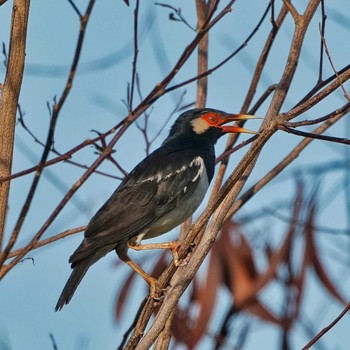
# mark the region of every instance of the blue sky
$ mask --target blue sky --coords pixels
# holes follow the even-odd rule
[[[90,269],[77,291],[71,303],[58,313],[53,311],[58,297],[70,272],[68,259],[81,240],[81,233],[29,254],[35,260],[25,260],[14,268],[0,284],[0,349],[52,349],[49,333],[53,333],[59,349],[114,349],[131,322],[136,308],[147,291],[142,280],[129,300],[131,312],[125,314],[120,325],[113,321],[113,310],[116,292],[123,281],[128,267],[114,267],[116,259],[112,253]],[[59,118],[54,146],[63,153],[79,142],[96,135],[90,130],[106,131],[126,115],[125,105],[127,83],[130,82],[133,50],[133,4],[128,8],[123,1],[104,0],[96,2],[87,31],[81,58],[81,64],[71,92]],[[78,18],[67,1],[47,0],[32,0],[28,31],[26,66],[20,102],[27,124],[40,140],[45,140],[49,121],[47,102],[52,103],[54,96],[61,96],[74,50],[79,28]],[[140,33],[139,72],[143,97],[147,94],[171,68],[195,33],[180,23],[168,20],[168,10],[148,2],[141,2],[140,15]],[[249,85],[255,61],[260,52],[270,24],[267,20],[249,45],[222,69],[210,76],[207,106],[233,112],[239,112]],[[45,173],[16,247],[22,247],[44,222],[69,188],[83,174],[83,170],[68,164],[61,164],[48,169]],[[267,2],[237,1],[232,12],[211,32],[209,66],[213,66],[233,51],[249,34],[264,11]],[[85,224],[116,188],[118,180],[94,174],[73,198],[46,233],[45,237]],[[309,29],[299,67],[283,109],[288,110],[311,88],[317,79],[319,46],[318,14]],[[328,5],[327,41],[337,69],[348,64],[350,51],[349,26],[343,14],[350,13],[349,1],[339,0],[335,6],[333,2]],[[294,23],[289,17],[278,38],[257,92],[257,97],[272,83],[277,82],[284,67]],[[300,139],[280,132],[273,137],[264,149],[248,184],[252,184],[284,157]],[[135,127],[131,127],[116,148],[115,157],[127,172],[144,157],[145,144],[141,132]],[[295,190],[291,168],[257,196],[242,211],[242,215],[282,198],[288,200]],[[151,109],[150,132],[154,135],[175,106],[181,94],[185,90],[184,104],[195,102],[195,83],[161,98]],[[17,124],[13,172],[25,169],[38,163],[42,148]],[[298,159],[293,168],[345,159],[345,146],[316,142]],[[307,298],[311,310],[316,310],[308,318],[319,317],[320,304],[328,306],[318,324],[320,329],[339,313],[339,305],[329,302],[317,286],[312,285]],[[7,233],[11,232],[32,179],[32,175],[12,181]],[[340,195],[332,199],[322,212],[319,223],[346,229],[347,223],[344,198]],[[256,322],[255,335],[248,342],[247,349],[272,348],[278,339],[276,329]],[[344,319],[325,339],[325,345],[343,348],[350,342]],[[304,118],[321,116],[345,103],[340,90]],[[1,41],[8,45],[12,1],[0,6]],[[343,177],[344,172],[336,171],[323,178],[320,196],[326,196]],[[349,286],[345,266],[337,265],[330,257],[329,266],[345,292]],[[192,56],[171,85],[196,75],[196,55]],[[195,26],[195,2],[183,1],[168,3],[181,8],[183,15]],[[97,158],[93,148],[89,147],[75,155],[74,160],[89,165]],[[348,138],[349,123],[341,123],[327,133]],[[275,242],[279,242],[282,223],[272,217],[269,222],[276,231]],[[296,325],[295,347],[301,346],[307,342]],[[152,146],[152,150],[162,142],[177,113]],[[120,176],[112,164],[106,162],[99,169]],[[330,254],[324,250],[334,238],[326,236],[322,237],[320,251]],[[231,170],[245,150],[234,154],[231,163]],[[266,294],[267,300],[279,292],[271,287]],[[177,236],[178,229],[162,238],[166,241]],[[76,0],[77,6],[84,12],[86,1]],[[257,113],[263,117],[268,106],[266,102]],[[249,122],[249,129],[257,129],[260,122]],[[325,77],[332,73],[331,69],[326,61]],[[221,150],[226,140],[221,140],[216,149]],[[303,1],[296,1],[296,7],[302,9]],[[1,66],[0,73],[2,82],[5,70]],[[138,259],[148,253],[135,253]]]

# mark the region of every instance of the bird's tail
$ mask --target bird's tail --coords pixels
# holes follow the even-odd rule
[[[75,292],[79,284],[89,268],[96,260],[94,254],[78,262],[74,265],[73,270],[61,294],[55,307],[55,311],[61,310],[64,305],[69,303]]]

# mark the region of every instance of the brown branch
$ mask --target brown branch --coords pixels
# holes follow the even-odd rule
[[[321,0],[321,10],[322,14],[320,30],[321,30],[320,50],[319,69],[318,79],[318,83],[322,82],[323,68],[323,60],[324,62],[323,56],[324,52],[323,43],[322,37],[324,37],[325,31],[326,21],[327,17],[325,13],[325,11],[324,0]]]
[[[69,2],[73,9],[79,17],[80,20],[83,16],[78,8],[72,0],[66,0]]]
[[[322,29],[321,27],[319,28],[322,42],[328,59],[334,73],[337,79],[339,79],[339,76],[331,58],[325,38],[322,32],[323,27]],[[350,102],[350,98],[345,89],[342,83],[343,82],[339,82],[341,88],[343,92],[344,97]]]
[[[264,187],[273,179],[279,174],[298,157],[301,153],[314,139],[310,138],[305,138],[281,161],[269,172],[260,180],[253,186],[249,189],[234,203],[227,216],[225,221],[228,221],[250,198]],[[346,112],[342,111],[333,118],[328,120],[320,126],[313,131],[313,134],[321,134],[333,125],[339,120],[343,117]]]
[[[287,11],[283,6],[278,17],[278,18],[268,36],[266,42],[258,60],[245,100],[241,109],[241,113],[246,113],[255,95],[258,83],[259,83],[264,67],[273,44],[275,42],[275,38],[285,18]],[[220,165],[212,191],[211,198],[210,196],[209,202],[211,202],[220,188],[222,184],[224,176],[226,172],[228,164],[228,159],[225,159]],[[268,97],[271,92],[275,90],[276,86],[275,84],[271,90],[268,89],[254,106],[250,113],[255,113],[256,109],[264,99]],[[225,150],[230,150],[237,141],[238,137],[238,134],[231,134],[228,139]]]
[[[350,145],[350,139],[344,138],[335,137],[310,133],[297,130],[290,128],[285,125],[281,125],[280,124],[279,129],[285,131],[285,132],[294,134],[299,136],[317,139],[332,142]]]
[[[5,81],[2,87],[2,92],[0,104],[0,162],[0,176],[8,176],[11,174],[13,154],[13,150],[15,130],[16,113],[22,81],[25,61],[25,53],[27,30],[30,0],[15,0],[13,6],[10,39],[10,46]],[[10,182],[0,184],[0,258],[3,253],[1,253],[7,212]]]
[[[88,139],[80,145],[74,147],[74,152],[68,151],[65,155],[59,152],[53,147],[51,147],[50,152],[60,157],[53,160],[47,161],[43,167],[54,164],[58,161],[64,160],[70,164],[84,169],[88,169],[88,166],[79,163],[75,161],[70,160],[70,156],[74,153],[82,148],[95,142],[100,140],[102,141],[105,137],[114,132],[116,127],[115,127],[104,133],[97,133],[101,136],[92,140]],[[37,143],[45,148],[45,143],[39,140],[39,139],[29,128],[25,123],[23,114],[21,110],[20,105],[18,105],[18,113],[19,115],[18,120],[21,125],[24,129],[34,140]],[[22,172],[16,173],[18,174],[13,174],[5,178],[0,176],[0,183],[4,181],[28,174],[34,171],[38,170],[39,164],[37,166],[33,167]],[[105,172],[96,171],[97,174],[115,178],[119,178],[109,174],[103,173]]]
[[[336,74],[334,74],[322,81],[317,81],[317,82],[313,88],[293,107],[295,108],[304,103],[309,99],[316,93],[325,86],[330,83],[337,77]],[[337,72],[338,75],[342,74],[350,68],[350,64],[348,64],[340,70],[338,71]]]
[[[133,100],[134,96],[135,84],[137,72],[137,62],[139,49],[138,48],[138,27],[139,5],[139,0],[136,0],[136,3],[134,11],[134,54],[132,66],[132,75],[131,80],[130,95],[128,103],[128,112],[132,111],[133,107]]]
[[[192,78],[186,80],[180,83],[167,88],[165,92],[167,93],[184,86],[198,80],[203,78],[211,74],[220,68],[228,62],[242,50],[247,46],[250,41],[254,36],[256,34],[268,13],[268,12],[270,5],[270,3],[267,7],[267,8],[258,23],[254,28],[245,41],[232,53],[216,65],[202,73]],[[234,1],[229,2],[233,4]]]
[[[328,326],[324,328],[309,342],[305,345],[302,350],[307,350],[313,345],[323,336],[339,322],[346,314],[350,309],[350,303],[348,303],[344,309]]]
[[[197,76],[200,76],[204,73],[208,71],[208,52],[209,36],[208,32],[201,40],[198,45],[197,68]],[[204,108],[206,105],[208,79],[207,75],[197,80],[197,87],[196,108]],[[200,29],[204,26],[207,20],[206,16],[207,12],[207,7],[211,4],[210,0],[207,5],[203,0],[196,0],[197,18],[197,28]]]
[[[297,122],[286,122],[285,125],[292,128],[301,126],[305,126],[317,124],[323,122],[336,116],[341,113],[348,111],[350,107],[350,103],[348,103],[343,106],[328,114],[322,117],[311,120],[305,120]]]
[[[258,134],[242,142],[236,146],[228,150],[224,151],[221,155],[216,158],[215,163],[224,162],[232,153],[236,152],[257,139],[259,135]]]
[[[47,245],[59,240],[76,233],[84,231],[86,228],[86,226],[83,226],[67,230],[61,233],[55,235],[51,237],[37,242],[33,245],[31,250],[35,250],[36,249]],[[21,249],[14,250],[10,252],[7,258],[7,259],[12,258],[22,253],[22,252],[24,248],[19,248]]]
[[[342,84],[346,81],[350,79],[350,64],[344,69],[343,69],[341,74],[339,74],[337,79],[332,78],[334,79],[328,86],[318,93],[306,100],[303,97],[303,102],[298,104],[292,109],[288,112],[282,115],[286,120],[290,120],[303,113],[310,109],[322,100],[328,96],[334,91]]]
[[[148,331],[138,345],[138,349],[150,348],[164,326],[165,321],[170,311],[174,309],[180,297],[183,293],[194,276],[215,240],[215,238],[221,228],[226,215],[245,182],[254,165],[257,158],[263,146],[274,133],[278,122],[275,117],[278,111],[281,107],[289,88],[291,81],[296,69],[304,37],[307,29],[319,3],[317,0],[311,0],[303,16],[303,20],[297,23],[286,67],[284,71],[278,88],[275,93],[260,135],[257,141],[253,143],[250,149],[238,165],[218,194],[217,198],[208,207],[193,226],[188,235],[187,240],[193,242],[195,237],[206,224],[214,211],[216,211],[205,234],[196,249],[192,254],[187,266],[180,268],[175,274],[173,265],[170,265],[162,275],[159,280],[160,287],[165,287],[171,277],[171,287],[166,295],[153,323]],[[147,311],[147,302],[145,308],[145,314]],[[184,252],[180,251],[181,258]]]
[[[44,167],[48,167],[63,161],[80,167],[86,169],[90,168],[86,165],[80,164],[69,160],[72,156],[75,153],[87,146],[95,144],[98,141],[115,132],[115,127],[105,133],[99,135],[99,136],[92,139],[87,139],[70,150],[63,154],[56,151],[52,151],[60,155],[56,158],[52,159],[45,162]],[[38,170],[39,164],[30,168],[21,171],[11,175],[0,177],[0,184],[3,182],[27,175]],[[96,170],[94,172],[101,175],[110,177],[118,179],[122,179],[118,177]]]
[[[54,104],[47,139],[46,146],[44,150],[37,170],[26,199],[8,243],[0,257],[0,265],[2,268],[0,270],[0,280],[8,272],[10,268],[16,264],[22,257],[20,253],[8,266],[2,266],[16,241],[18,237],[31,204],[38,185],[53,142],[55,127],[59,114],[70,91],[72,86],[79,60],[85,35],[87,25],[95,0],[90,0],[85,14],[81,19],[81,26],[74,57],[68,79],[62,94],[58,102]]]
[[[294,20],[295,24],[299,24],[302,19],[302,17],[298,12],[294,6],[291,2],[290,0],[283,0],[283,2],[286,7],[292,16]]]
[[[164,95],[165,88],[173,79],[181,68],[187,61],[203,36],[226,14],[229,12],[228,10],[233,0],[231,0],[227,6],[204,28],[200,31],[192,41],[185,49],[169,74],[158,84],[157,84],[144,100],[125,118],[119,123],[120,127],[117,133],[112,139],[102,153],[91,166],[71,188],[54,210],[43,225],[27,245],[17,257],[11,261],[8,265],[4,266],[0,272],[0,279],[17,264],[23,257],[26,253],[30,251],[46,230],[65,206],[74,194],[90,176],[94,171],[108,156],[113,151],[113,147],[132,123],[149,108],[151,104],[157,100],[160,96]]]
[[[172,326],[175,313],[175,310],[173,310],[166,321],[164,328],[160,334],[155,344],[154,349],[155,350],[165,350],[169,347],[172,335]]]
[[[188,22],[184,17],[181,12],[181,8],[177,8],[168,4],[163,3],[155,2],[155,5],[170,9],[175,12],[169,14],[169,19],[181,22],[184,24],[193,31],[195,32],[195,30]],[[177,18],[173,15],[176,14],[178,18]]]

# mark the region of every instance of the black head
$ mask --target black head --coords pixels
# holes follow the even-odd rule
[[[171,141],[177,139],[188,142],[196,142],[213,144],[214,145],[220,137],[226,133],[243,133],[241,132],[254,133],[246,129],[236,126],[228,126],[224,124],[234,121],[254,118],[253,116],[240,114],[230,114],[219,110],[206,108],[204,109],[194,109],[184,112],[175,122],[171,128],[168,138],[163,143],[167,143]]]

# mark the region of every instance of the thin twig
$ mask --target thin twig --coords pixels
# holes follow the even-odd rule
[[[350,303],[348,303],[344,309],[327,327],[323,328],[321,332],[320,332],[309,342],[304,346],[302,350],[307,350],[313,345],[323,336],[339,322],[346,314],[350,309]]]
[[[323,70],[323,66],[324,60],[323,56],[324,52],[323,47],[323,42],[322,38],[324,37],[325,31],[326,21],[327,17],[325,13],[325,9],[324,0],[321,0],[321,10],[322,14],[321,23],[321,31],[320,50],[319,69],[318,79],[318,83],[320,83],[322,82]]]
[[[174,12],[178,17],[180,19],[176,19],[173,14],[170,14],[169,17],[172,20],[176,20],[183,23],[194,32],[196,31],[195,28],[193,28],[183,16],[180,8],[176,8],[173,6],[167,4],[156,2],[155,5],[163,7],[168,8],[174,11]]]
[[[252,31],[240,46],[235,50],[231,54],[216,65],[204,72],[196,76],[186,80],[178,84],[172,86],[166,89],[165,92],[167,93],[196,81],[207,76],[211,74],[220,68],[228,62],[247,46],[251,39],[252,39],[259,29],[267,15],[270,7],[269,3],[260,20],[259,21]]]
[[[81,226],[76,228],[67,230],[61,233],[55,235],[46,239],[39,241],[33,245],[31,250],[35,250],[36,249],[47,245],[64,238],[71,235],[84,231],[86,228],[86,226]],[[19,248],[21,249],[17,249],[10,252],[7,258],[12,258],[22,253],[23,249],[24,248]]]
[[[137,61],[139,49],[138,48],[138,25],[139,5],[139,0],[136,0],[136,3],[134,11],[134,54],[132,66],[132,72],[131,83],[129,100],[128,107],[128,112],[132,111],[133,107],[133,102],[135,86],[135,82],[137,71]]]
[[[225,151],[219,156],[216,158],[215,163],[217,163],[222,162],[228,158],[231,154],[236,152],[257,139],[259,135],[257,134],[235,146],[235,147],[229,149]]]
[[[52,145],[53,143],[55,128],[59,114],[70,92],[77,68],[86,31],[86,26],[92,10],[95,0],[90,0],[85,14],[81,20],[81,26],[74,57],[68,79],[62,94],[58,102],[54,104],[47,139],[46,146],[43,152],[39,165],[25,201],[7,245],[4,250],[2,255],[0,257],[0,266],[2,266],[11,250],[16,242],[33,199],[36,191]],[[0,279],[2,279],[12,266],[14,266],[23,257],[19,255],[11,263],[0,270]]]
[[[241,109],[241,113],[247,113],[250,105],[255,95],[257,88],[259,82],[269,54],[276,37],[279,29],[283,23],[287,13],[287,10],[285,6],[283,6],[274,25],[269,34],[267,38],[264,46],[257,62],[256,66],[249,88]],[[214,199],[216,194],[219,190],[222,184],[228,165],[227,159],[221,163],[218,171],[209,202],[209,203]],[[225,150],[231,149],[238,139],[238,134],[231,134],[228,139]],[[254,106],[249,112],[255,114],[256,109],[261,101],[261,97]],[[271,90],[271,92],[276,89],[277,85],[275,84]],[[267,99],[268,95],[267,91],[263,94]]]
[[[338,80],[339,80],[339,76],[331,58],[325,38],[322,33],[322,29],[320,26],[319,29],[321,37],[322,43],[323,41],[324,48],[330,64],[335,75]],[[345,89],[341,81],[339,81],[340,86],[343,92],[344,97],[350,102],[350,98]]]
[[[281,125],[280,127],[279,125],[279,129],[299,136],[306,137],[323,140],[326,141],[350,145],[350,139],[344,138],[335,137],[310,133],[297,130],[290,128],[285,125]]]
[[[171,118],[172,118],[174,114],[178,112],[182,107],[183,100],[186,93],[186,90],[184,90],[181,94],[173,110],[171,111],[161,127],[158,131],[150,141],[150,144],[152,144],[160,135],[161,134]]]
[[[46,221],[18,256],[13,259],[8,265],[4,266],[0,272],[0,278],[1,278],[16,265],[33,246],[40,238],[76,192],[85,182],[99,165],[104,161],[113,150],[114,146],[132,123],[154,103],[159,97],[164,95],[166,86],[169,84],[189,58],[197,46],[202,37],[217,23],[227,14],[230,7],[234,0],[231,0],[228,4],[206,27],[199,31],[195,38],[192,41],[185,49],[169,74],[158,84],[154,87],[142,102],[117,125],[118,131],[109,143],[107,147],[91,166],[71,188],[49,216]]]
[[[79,17],[81,20],[83,16],[82,14],[78,8],[72,0],[67,0],[72,7]]]
[[[101,134],[97,137],[92,139],[87,139],[70,150],[63,154],[57,153],[60,155],[56,158],[54,158],[45,162],[45,167],[51,166],[58,163],[63,161],[69,163],[76,165],[82,168],[86,169],[90,168],[86,165],[84,165],[70,161],[69,160],[72,156],[74,154],[85,147],[94,144],[101,139],[105,137],[116,130],[112,129],[106,133]],[[38,165],[35,166],[8,176],[0,177],[0,183],[14,179],[22,176],[27,175],[38,170]],[[94,173],[121,180],[122,178],[112,175],[95,169]]]
[[[51,340],[52,344],[53,350],[58,350],[58,347],[55,339],[53,334],[51,333],[49,333],[49,336]]]
[[[334,79],[336,78],[335,74],[333,77],[332,82],[328,84],[328,86],[318,93],[307,99],[303,98],[301,103],[299,103],[293,108],[288,112],[283,114],[283,115],[286,120],[290,120],[303,113],[310,109],[322,100],[328,96],[340,86],[340,84],[350,79],[350,65],[347,65],[338,76],[338,79]],[[319,89],[317,87],[317,92]],[[309,92],[307,95],[309,96]]]
[[[320,123],[332,118],[340,114],[341,113],[348,111],[350,107],[350,103],[348,103],[343,106],[328,114],[322,117],[311,120],[305,120],[297,122],[288,122],[287,121],[286,126],[290,127],[295,128],[295,127],[312,125]]]
[[[293,109],[304,103],[313,96],[320,90],[334,80],[337,76],[336,74],[334,74],[332,75],[326,79],[320,82],[317,82],[313,88],[293,107]],[[338,75],[341,75],[345,72],[350,68],[350,64],[348,64],[340,70],[338,71],[337,72]]]
[[[255,184],[250,188],[234,203],[227,216],[225,220],[229,220],[251,197],[258,192],[264,187],[273,179],[278,175],[299,156],[302,151],[315,139],[311,138],[305,138],[283,159],[277,165]],[[321,134],[334,124],[344,116],[344,112],[340,113],[332,119],[327,120],[327,121],[313,131],[313,134]]]

